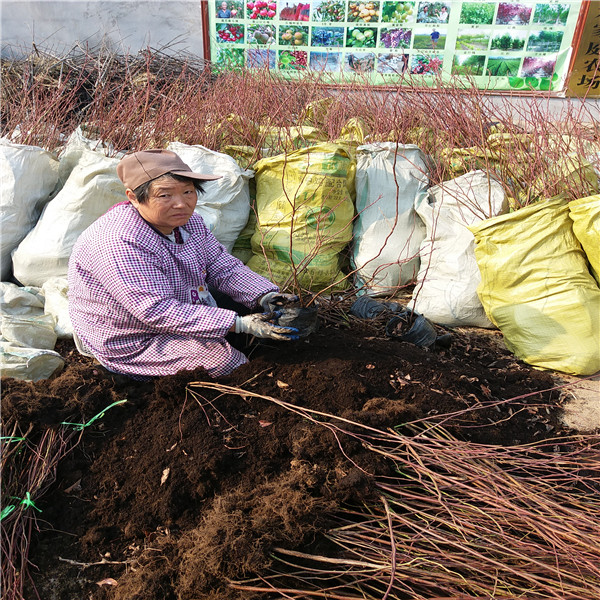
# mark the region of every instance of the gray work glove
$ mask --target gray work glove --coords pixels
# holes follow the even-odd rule
[[[273,291],[275,292],[270,292],[264,295],[259,299],[259,303],[265,312],[270,312],[276,310],[285,304],[297,302],[300,298],[294,294],[289,294]]]
[[[261,338],[269,338],[277,340],[295,340],[299,339],[298,329],[291,327],[286,327],[277,325],[272,322],[281,315],[277,312],[269,312],[271,313],[253,314],[241,317],[237,315],[235,323],[235,333],[246,333]]]

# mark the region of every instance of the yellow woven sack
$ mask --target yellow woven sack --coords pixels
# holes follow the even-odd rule
[[[251,269],[275,282],[282,287],[300,287],[314,291],[319,291],[343,279],[339,254],[352,237],[352,222],[354,214],[353,193],[356,166],[345,146],[324,143],[283,155],[263,159],[255,164],[257,223],[256,229],[251,241],[253,254],[247,264]]]
[[[475,255],[481,274],[481,282],[477,291],[488,317],[503,333],[507,347],[520,359],[534,366],[577,375],[590,375],[600,370],[600,290],[589,273],[584,253],[572,230],[568,204],[560,198],[554,198],[518,210],[512,213],[486,220],[470,228],[475,238]]]
[[[573,222],[573,228],[575,235],[581,244],[591,266],[592,274],[600,285],[600,194],[595,195],[569,202],[569,215]]]

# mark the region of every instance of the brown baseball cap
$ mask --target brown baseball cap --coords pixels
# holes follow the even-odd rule
[[[202,181],[218,180],[223,176],[196,173],[174,152],[162,149],[150,149],[136,152],[123,157],[117,166],[117,174],[127,189],[134,190],[141,185],[168,173],[171,173]]]

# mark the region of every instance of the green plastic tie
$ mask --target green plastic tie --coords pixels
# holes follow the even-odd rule
[[[30,492],[26,492],[25,497],[22,499],[20,504],[24,504],[25,508],[29,508],[29,507],[33,508],[39,512],[42,512],[42,510],[38,508],[35,504],[31,499],[30,494]]]
[[[11,514],[15,509],[15,505],[9,505],[5,507],[1,510],[0,517],[0,521],[2,520]]]
[[[24,498],[20,498],[15,496],[11,496],[11,499],[20,500],[19,505],[24,505],[24,509],[31,508],[36,509],[39,513],[43,511],[37,507],[31,498],[30,492],[26,492]],[[0,521],[9,516],[17,507],[17,505],[12,504],[3,508],[2,512],[0,514]]]
[[[124,400],[117,401],[113,403],[107,407],[101,412],[96,415],[86,423],[79,423],[61,422],[61,425],[73,426],[76,431],[82,431],[86,427],[90,425],[98,419],[103,417],[106,411],[115,406],[127,402],[127,399],[122,399]]]
[[[0,441],[8,443],[15,442],[17,442],[25,440],[25,437],[7,436],[0,436]]]

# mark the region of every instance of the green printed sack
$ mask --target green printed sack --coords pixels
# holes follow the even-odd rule
[[[598,283],[600,284],[600,194],[595,195],[569,202],[569,215],[573,223],[573,230],[577,238],[581,244],[590,264],[592,273]]]
[[[255,166],[257,223],[251,242],[253,255],[247,263],[251,269],[276,283],[282,288],[291,287],[319,291],[330,286],[334,289],[345,287],[340,269],[340,253],[351,239],[354,213],[353,195],[356,166],[345,146],[329,143],[324,143],[290,153],[260,160]]]
[[[600,290],[590,275],[584,253],[573,232],[568,203],[559,197],[534,204],[511,213],[486,220],[469,228],[475,236],[475,255],[482,277],[477,292],[488,317],[502,331],[507,347],[520,359],[535,366],[576,375],[590,375],[600,370]]]

